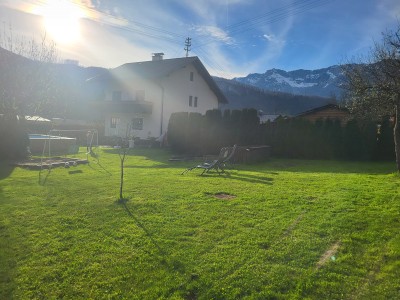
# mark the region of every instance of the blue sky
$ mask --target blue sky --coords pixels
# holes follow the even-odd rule
[[[78,60],[82,66],[98,66],[112,68],[124,63],[150,60],[153,52],[165,52],[165,59],[185,56],[184,45],[186,37],[191,37],[192,46],[189,55],[198,55],[212,75],[230,78],[255,73],[262,73],[271,68],[277,68],[289,71],[299,69],[316,69],[330,66],[367,53],[375,41],[380,41],[382,32],[389,29],[395,29],[400,22],[400,1],[396,0],[198,0],[75,0],[0,0],[0,20],[5,28],[11,25],[14,36],[32,37],[39,40],[44,33],[56,42],[61,58]]]

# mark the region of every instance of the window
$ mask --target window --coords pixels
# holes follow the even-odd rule
[[[117,125],[120,121],[120,119],[115,117],[111,117],[110,124],[110,128],[117,128]]]
[[[194,81],[194,72],[190,72],[190,81]]]
[[[197,107],[198,103],[198,97],[195,97],[194,100],[194,107]]]
[[[189,106],[192,107],[193,103],[193,96],[189,96]]]
[[[143,130],[143,118],[133,118],[132,121],[132,129],[137,130]]]
[[[145,90],[137,90],[136,93],[136,100],[139,101],[145,101]]]
[[[113,91],[112,96],[112,100],[115,101],[121,101],[122,99],[122,92],[120,91]]]

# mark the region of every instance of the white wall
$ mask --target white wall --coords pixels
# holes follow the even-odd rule
[[[162,82],[162,86],[164,86],[164,109],[163,128],[163,132],[166,132],[169,119],[172,113],[177,112],[197,112],[203,114],[208,110],[213,109],[218,109],[218,101],[217,97],[209,87],[205,80],[202,78],[193,65],[189,65],[171,74],[167,77],[163,78]],[[193,96],[193,102],[195,97],[198,97],[198,107],[189,107],[189,96]],[[193,81],[190,81],[190,72],[194,73]]]
[[[143,118],[143,130],[132,130],[132,134],[137,137],[144,139],[151,137],[159,137],[160,117],[155,117],[161,115],[160,109],[161,97],[161,88],[153,82],[141,79],[133,75],[129,78],[126,78],[124,82],[119,84],[115,84],[107,88],[105,97],[105,101],[109,101],[112,102],[112,97],[113,91],[122,90],[122,101],[126,102],[136,100],[136,90],[144,90],[145,92],[144,100],[152,103],[152,114],[132,113],[118,113],[108,112],[105,116],[105,136],[111,136],[116,135],[124,137],[126,134],[127,127],[131,122],[132,118]],[[121,119],[116,128],[110,128],[111,120],[112,117]],[[118,105],[117,101],[114,105]]]
[[[137,90],[145,90],[145,101],[153,102],[152,112],[150,115],[142,114],[123,113],[117,114],[111,113],[107,113],[105,117],[105,132],[106,136],[110,136],[114,135],[125,136],[127,126],[133,117],[143,117],[143,130],[134,130],[134,136],[145,139],[151,137],[159,137],[161,133],[161,115],[163,109],[163,116],[162,133],[166,132],[171,114],[175,112],[197,112],[203,114],[208,110],[218,108],[218,101],[217,97],[197,71],[193,65],[189,65],[174,72],[158,81],[148,81],[140,78],[133,74],[128,78],[121,79],[121,84],[109,87],[106,93],[106,101],[112,101],[112,94],[114,90],[122,90],[122,101],[130,101],[134,100]],[[116,117],[121,120],[116,129],[110,128],[110,121],[111,117]],[[189,96],[193,96],[193,103],[196,96],[198,98],[197,107],[189,107]],[[194,76],[193,81],[190,81],[190,72],[193,72]],[[162,108],[162,97],[164,103]]]

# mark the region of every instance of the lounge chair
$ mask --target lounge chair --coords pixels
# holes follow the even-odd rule
[[[234,147],[225,147],[221,149],[219,155],[217,159],[210,162],[205,162],[201,164],[187,169],[180,174],[182,175],[194,169],[198,168],[203,169],[202,176],[204,173],[208,173],[211,170],[215,170],[219,173],[217,174],[225,173],[225,168],[226,166],[234,156],[237,146],[237,145],[232,146]]]

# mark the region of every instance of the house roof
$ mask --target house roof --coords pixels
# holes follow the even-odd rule
[[[126,78],[133,74],[142,77],[142,78],[155,80],[156,79],[162,78],[188,65],[193,64],[193,65],[206,82],[211,90],[215,93],[220,103],[228,103],[226,98],[219,88],[198,57],[194,56],[195,57],[189,57],[151,61],[131,63],[127,63],[111,70],[105,74],[103,74],[91,79],[91,80],[102,81],[108,81],[114,78]]]
[[[323,106],[317,107],[315,108],[298,114],[294,117],[299,117],[304,116],[328,109],[335,109],[346,112],[348,111],[347,109],[337,106],[339,105],[333,104],[328,104]]]

